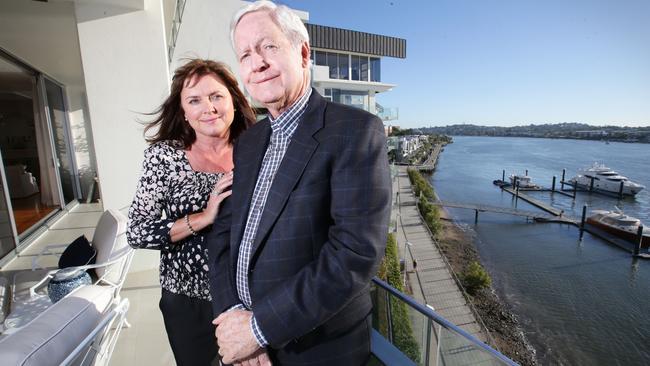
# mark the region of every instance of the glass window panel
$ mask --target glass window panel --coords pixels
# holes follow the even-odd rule
[[[380,77],[381,71],[381,65],[380,58],[370,58],[370,59],[371,81],[375,82],[379,82],[381,81]]]
[[[351,80],[359,80],[360,74],[360,64],[359,66],[360,61],[360,57],[356,55],[351,55]]]
[[[327,60],[326,53],[322,51],[316,51],[315,54],[316,60],[316,65],[327,66]]]
[[[336,53],[328,53],[327,56],[327,62],[329,69],[329,75],[330,79],[338,79],[338,58]]]
[[[349,55],[345,54],[339,54],[338,56],[339,72],[339,79],[349,80]]]
[[[335,102],[341,103],[341,90],[339,89],[332,89],[332,100]]]
[[[44,82],[48,103],[47,107],[54,139],[54,143],[57,157],[57,161],[61,183],[65,204],[68,204],[76,198],[75,190],[76,178],[74,173],[72,152],[70,150],[68,131],[66,116],[66,111],[62,88],[46,78],[44,78]]]
[[[368,81],[369,67],[368,61],[368,57],[360,57],[360,80],[363,81]]]

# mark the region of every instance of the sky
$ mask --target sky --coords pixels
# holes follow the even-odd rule
[[[310,23],[397,37],[406,39],[407,57],[403,59],[382,57],[382,82],[398,85],[393,90],[377,95],[377,101],[384,106],[399,108],[399,120],[391,123],[406,128],[470,123],[479,125],[502,126],[571,122],[588,123],[594,125],[650,126],[650,0],[339,0],[285,0],[276,2],[310,13]]]

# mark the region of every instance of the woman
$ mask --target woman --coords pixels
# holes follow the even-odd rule
[[[230,195],[233,168],[232,153],[233,142],[256,118],[242,92],[238,89],[237,81],[225,64],[207,60],[194,59],[176,70],[171,87],[171,93],[159,109],[153,113],[157,118],[146,126],[145,132],[157,126],[157,132],[146,140],[151,144],[145,151],[143,170],[129,214],[127,237],[130,245],[137,248],[161,250],[160,277],[162,292],[160,305],[169,341],[178,365],[209,365],[217,355],[208,279],[207,248],[204,242],[204,234],[216,218],[221,201]]]

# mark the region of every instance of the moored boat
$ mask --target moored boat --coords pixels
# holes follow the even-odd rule
[[[579,170],[577,176],[569,181],[580,187],[588,189],[592,189],[613,193],[627,195],[635,195],[645,188],[645,186],[630,180],[626,177],[611,169],[602,164],[594,163],[591,167]]]
[[[586,222],[616,236],[633,243],[636,243],[638,239],[638,230],[642,223],[640,219],[632,217],[625,214],[617,208],[617,211],[597,210],[592,211],[590,216],[586,220]],[[642,247],[646,247],[650,246],[650,229],[644,226],[642,234]]]
[[[523,175],[511,174],[509,178],[510,180],[511,185],[514,186],[519,185],[520,188],[538,189],[540,187],[532,182],[532,178],[531,177],[527,175]]]

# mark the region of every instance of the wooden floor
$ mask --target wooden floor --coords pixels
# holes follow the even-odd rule
[[[40,192],[29,197],[17,199],[11,199],[12,207],[17,230],[19,235],[50,213],[58,208],[58,206],[47,206],[41,203],[40,196]]]

